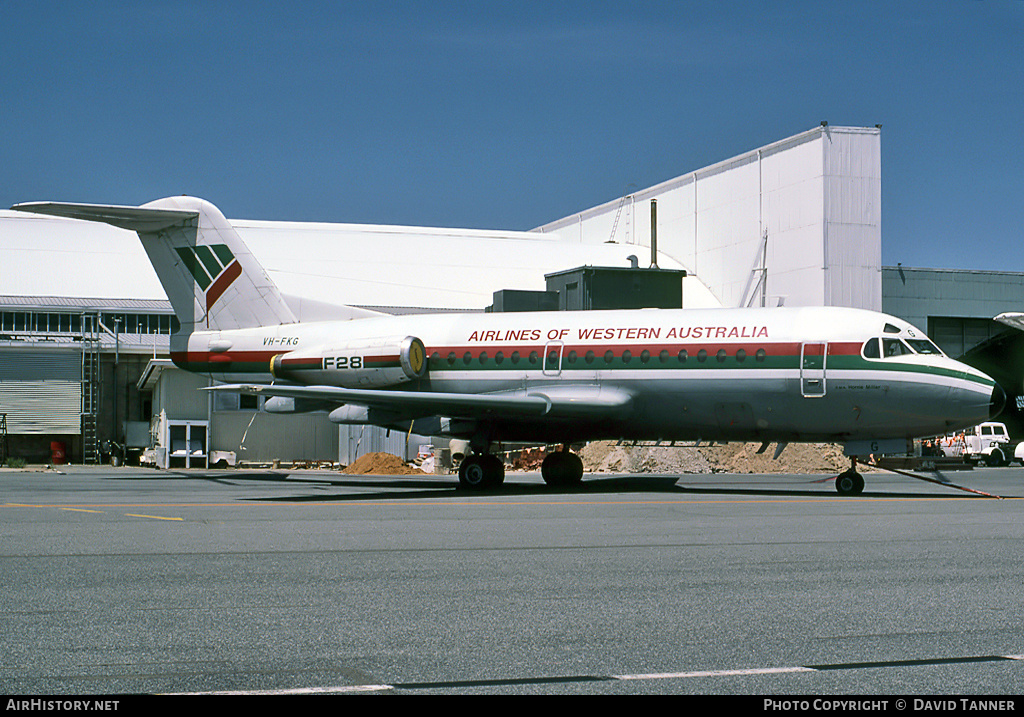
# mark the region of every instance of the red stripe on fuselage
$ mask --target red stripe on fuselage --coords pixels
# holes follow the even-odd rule
[[[569,351],[602,353],[611,350],[614,356],[621,356],[623,351],[637,352],[647,350],[655,355],[664,349],[674,353],[684,349],[689,353],[694,353],[702,349],[712,352],[723,348],[733,352],[741,348],[751,353],[762,347],[768,356],[799,356],[801,342],[773,343],[766,342],[756,343],[702,342],[696,343],[625,344],[563,344],[563,354]],[[229,351],[225,352],[190,351],[172,353],[171,357],[176,364],[189,363],[231,362],[244,363],[268,362],[281,351]],[[490,357],[499,351],[507,355],[515,351],[525,355],[544,348],[544,344],[528,344],[530,345],[458,346],[427,348],[427,355],[438,354],[445,357],[449,353],[455,353],[460,359],[467,351],[475,358],[485,351]],[[862,343],[858,342],[836,342],[828,344],[828,356],[860,355]],[[317,357],[284,359],[285,364],[314,368],[320,364],[321,359]],[[389,357],[366,357],[366,361],[397,360],[397,356]]]

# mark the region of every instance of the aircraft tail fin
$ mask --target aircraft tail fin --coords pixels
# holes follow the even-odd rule
[[[197,198],[181,196],[158,200],[139,207],[127,206],[40,202],[14,205],[14,210],[102,222],[137,232],[181,325],[181,333],[188,334],[195,330],[234,329],[293,323],[297,320],[272,281],[225,217],[213,204]]]

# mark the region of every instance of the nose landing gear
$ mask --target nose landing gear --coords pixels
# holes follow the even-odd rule
[[[839,494],[844,495],[856,495],[862,493],[865,485],[865,482],[862,476],[856,469],[857,465],[857,461],[855,457],[851,457],[851,465],[849,469],[839,474],[836,478],[836,489]]]

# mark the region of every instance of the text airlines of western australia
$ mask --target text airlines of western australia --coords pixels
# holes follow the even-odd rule
[[[659,340],[712,339],[746,339],[769,338],[767,326],[750,325],[740,326],[696,326],[663,328],[665,327],[617,327],[579,328],[574,331],[568,328],[554,328],[546,330],[535,328],[473,331],[467,341],[488,343],[495,342],[536,342],[544,338],[550,341],[561,341],[573,339],[583,341]]]

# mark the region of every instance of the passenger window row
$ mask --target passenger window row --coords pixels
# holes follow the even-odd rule
[[[694,357],[698,363],[705,363],[709,357],[708,351],[702,348],[692,357],[687,350],[683,349],[675,353],[663,349],[656,355],[645,349],[634,357],[633,352],[627,349],[618,358],[624,363],[630,363],[637,357],[640,364],[647,364],[656,358],[659,363],[664,365],[671,362],[684,363]],[[564,361],[567,365],[574,365],[581,362],[588,365],[612,364],[616,358],[614,351],[608,350],[600,355],[591,350],[581,354],[576,350],[570,350],[563,355]],[[524,358],[518,350],[507,356],[499,350],[492,358],[488,352],[480,352],[475,358],[479,365],[486,365],[492,362],[496,365],[501,365],[507,360],[514,365],[518,365]],[[468,367],[474,362],[473,352],[466,351],[460,356],[452,350],[444,359],[448,366],[455,366],[460,363]],[[739,348],[732,354],[736,362],[743,363],[750,355],[745,349]],[[549,366],[557,365],[559,360],[559,351],[551,350],[545,358]],[[525,359],[529,364],[536,367],[540,361],[540,353],[532,350]],[[720,349],[713,356],[718,363],[723,363],[730,357],[726,349]],[[757,362],[762,362],[767,359],[766,349],[760,348],[753,353],[753,359]],[[437,365],[443,360],[439,352],[432,352],[431,362]]]

